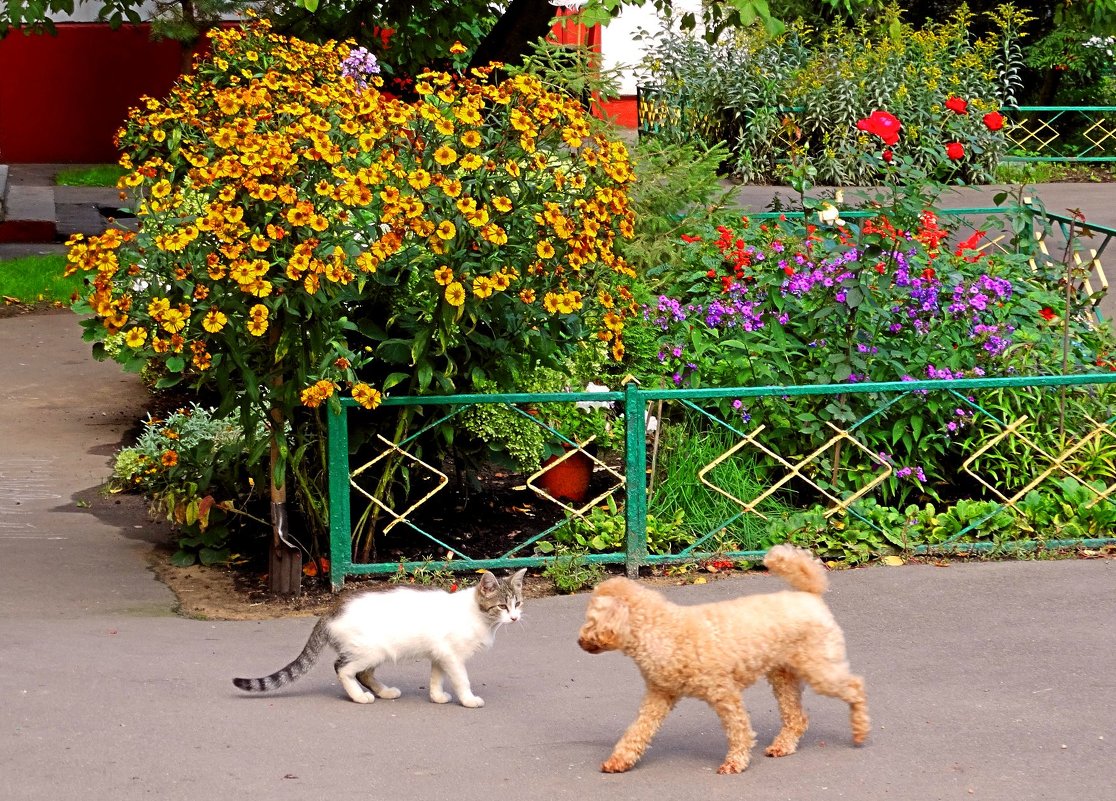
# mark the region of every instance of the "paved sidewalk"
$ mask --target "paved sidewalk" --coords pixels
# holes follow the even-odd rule
[[[144,397],[139,383],[112,364],[93,362],[74,316],[59,313],[0,319],[0,729],[0,798],[13,801],[87,801],[350,798],[478,801],[496,796],[530,799],[641,799],[662,798],[930,801],[944,799],[1083,801],[1110,797],[1116,731],[1116,559],[881,567],[834,573],[829,600],[847,635],[853,668],[866,677],[874,728],[866,747],[851,747],[845,705],[807,692],[811,726],[796,755],[774,761],[760,754],[779,726],[774,701],[765,685],[744,693],[759,740],[751,768],[739,777],[716,776],[726,743],[713,712],[693,700],[679,704],[641,764],[627,775],[605,776],[596,770],[636,711],[642,683],[631,663],[615,653],[589,657],[575,646],[585,596],[529,600],[524,620],[499,633],[494,649],[469,663],[476,691],[487,700],[483,710],[433,705],[424,699],[425,668],[410,664],[384,670],[404,697],[363,707],[345,700],[325,657],[300,683],[274,696],[245,696],[231,687],[231,676],[269,673],[296,656],[312,626],[308,618],[245,623],[200,621],[173,616],[173,598],[145,567],[148,531],[108,526],[74,502],[105,480],[114,448],[142,413]],[[692,603],[781,588],[780,581],[764,574],[669,590],[679,602]]]

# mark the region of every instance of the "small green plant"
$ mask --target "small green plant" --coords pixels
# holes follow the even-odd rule
[[[221,418],[213,409],[194,404],[188,408],[181,408],[162,418],[146,417],[143,431],[136,443],[117,452],[110,483],[115,490],[140,490],[151,500],[153,510],[176,524],[178,550],[171,559],[177,565],[225,563],[237,557],[229,544],[236,528],[233,516],[260,521],[239,508],[249,501],[254,483],[247,475],[248,455],[242,429],[235,415]]]
[[[557,591],[562,594],[576,593],[594,585],[608,575],[604,567],[589,560],[585,552],[563,549],[555,558],[547,563],[541,574],[552,581]]]
[[[625,546],[626,524],[624,515],[618,508],[615,499],[610,496],[603,505],[593,508],[584,516],[571,515],[564,526],[554,533],[555,542],[543,541],[536,544],[536,553],[548,554],[570,549],[601,553],[623,551]],[[664,518],[649,514],[646,519],[646,531],[648,551],[655,554],[671,554],[677,545],[687,543],[687,532],[683,526],[683,513],[679,510],[670,518]]]
[[[396,571],[389,579],[389,583],[396,585],[414,585],[440,588],[452,592],[458,589],[458,580],[454,573],[447,568],[436,566],[430,557],[424,559],[422,563],[409,569],[400,563]]]

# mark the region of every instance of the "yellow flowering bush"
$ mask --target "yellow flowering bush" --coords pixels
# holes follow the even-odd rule
[[[405,383],[406,392],[468,390],[479,377],[509,383],[519,370],[557,356],[588,336],[606,341],[617,360],[623,355],[623,322],[634,310],[627,284],[633,272],[616,252],[617,241],[633,232],[627,191],[632,175],[624,145],[590,132],[583,108],[523,75],[496,84],[487,70],[419,75],[413,104],[381,93],[379,78],[350,68],[370,61],[351,43],[311,44],[272,33],[266,22],[257,20],[244,27],[210,31],[210,54],[162,100],[146,99],[117,137],[128,173],[120,184],[137,195],[138,229],[70,240],[69,269],[89,274],[87,335],[99,353],[110,335],[123,341],[117,358],[132,368],[157,364],[164,386],[184,381],[218,388],[226,405],[244,407],[246,427],[266,417],[277,442],[299,407],[317,408],[345,391],[366,408],[375,408],[387,389]],[[286,442],[279,442],[279,461],[287,459]]]

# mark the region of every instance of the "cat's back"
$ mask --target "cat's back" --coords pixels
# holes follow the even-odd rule
[[[452,594],[436,589],[402,587],[388,590],[369,590],[358,593],[342,603],[331,617],[330,628],[334,634],[351,641],[406,642],[444,636],[469,624],[473,616],[469,613],[477,605],[471,589]]]

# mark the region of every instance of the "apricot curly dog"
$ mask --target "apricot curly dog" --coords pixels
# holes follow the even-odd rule
[[[821,596],[828,587],[824,566],[807,551],[787,545],[773,547],[763,561],[767,568],[787,581],[795,590],[743,597],[728,601],[694,606],[679,606],[668,601],[660,594],[625,578],[609,578],[594,589],[579,636],[579,646],[590,654],[617,649],[634,659],[645,681],[646,691],[637,717],[617,743],[602,772],[626,772],[638,762],[662,722],[681,696],[703,699],[717,712],[728,738],[728,752],[717,773],[739,773],[747,767],[755,737],[741,698],[743,689],[766,675],[777,699],[783,726],[765,753],[773,757],[792,754],[809,723],[801,704],[803,680],[818,693],[839,698],[849,704],[853,742],[860,745],[869,734],[870,724],[863,678],[850,674],[843,634]]]

